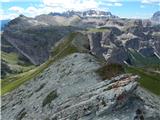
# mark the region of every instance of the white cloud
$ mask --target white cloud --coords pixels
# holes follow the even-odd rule
[[[113,3],[107,3],[104,5],[109,6],[113,6]]]
[[[4,2],[8,3],[6,2],[33,2],[31,3],[36,2],[41,2],[41,0],[1,0],[2,4]]]
[[[2,16],[4,16],[0,18],[2,19],[3,17],[3,19],[7,18],[11,18],[11,19],[15,16],[16,18],[19,14],[23,14],[30,17],[34,17],[41,14],[47,14],[51,12],[60,12],[65,11],[65,9],[56,7],[45,6],[37,7],[29,6],[29,7],[25,9],[17,6],[14,6],[8,9],[11,11],[10,14],[11,15],[6,15],[2,13],[1,17]]]
[[[119,2],[123,0],[121,0],[104,0],[107,2]]]
[[[95,0],[66,0],[68,1],[64,0],[43,0],[44,5],[48,6],[53,7],[56,9],[58,8],[62,8],[66,10],[79,10],[94,9],[98,9],[99,4],[100,3]]]
[[[148,4],[156,3],[160,3],[160,0],[143,0],[140,2]]]
[[[121,3],[116,3],[118,2],[114,3],[105,3],[106,6],[118,6],[119,7],[124,5]]]
[[[120,3],[114,3],[115,6],[122,6],[124,4]]]
[[[1,2],[10,2],[14,0],[12,0],[1,0]]]
[[[19,14],[22,14],[24,11],[24,9],[20,7],[16,6],[14,6],[8,9],[11,11],[13,11]]]

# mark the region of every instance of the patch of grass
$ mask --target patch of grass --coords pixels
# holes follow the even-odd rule
[[[131,49],[129,50],[128,51],[130,56],[131,62],[134,66],[147,66],[160,64],[160,62],[159,58],[158,58],[155,56],[151,57],[147,57],[143,56],[139,53],[136,51],[132,49]]]
[[[88,29],[89,34],[91,32],[109,32],[109,30],[105,28],[90,28],[92,29]]]
[[[14,53],[8,53],[1,51],[1,58],[5,61],[12,64],[17,64],[18,60],[18,54]]]
[[[156,56],[150,57],[145,57],[140,54],[134,50],[129,50],[130,55],[131,59],[131,63],[136,67],[126,67],[126,72],[129,73],[137,74],[141,77],[139,81],[140,85],[145,88],[154,93],[158,95],[160,95],[160,73],[159,73],[155,71],[160,71],[160,61]]]
[[[1,60],[5,62],[3,63],[6,63],[11,71],[11,72],[4,75],[2,75],[2,77],[3,79],[8,77],[14,75],[24,72],[28,71],[29,70],[30,70],[35,67],[34,65],[30,63],[31,64],[26,65],[26,63],[20,65],[19,63],[22,62],[23,62],[23,61],[19,59],[19,55],[18,54],[13,52],[9,53],[1,51],[1,58],[2,56]],[[4,70],[5,72],[5,67],[4,69],[2,65],[2,70]]]
[[[111,64],[109,65],[105,65],[101,68],[100,68],[96,71],[98,74],[103,80],[110,79],[110,78],[118,75],[124,73],[130,73],[135,74],[140,76],[140,79],[138,81],[142,87],[148,90],[157,95],[160,95],[160,73],[154,72],[154,70],[159,70],[160,68],[159,69],[159,64],[157,65],[140,67],[133,67],[123,66],[115,64]],[[110,86],[109,88],[107,88],[103,91],[111,89]]]
[[[141,68],[133,67],[126,67],[126,71],[127,73],[131,73],[139,75],[141,77],[139,81],[140,85],[145,88],[154,93],[158,95],[160,95],[160,74],[155,74],[148,72]]]
[[[51,59],[41,65],[33,69],[23,73],[17,75],[11,76],[7,78],[2,80],[1,83],[2,81],[1,95],[3,95],[8,92],[9,92],[16,88],[25,82],[34,78],[39,75],[39,74],[43,72],[43,70],[44,70],[49,67],[49,65],[53,63],[55,60],[56,59]]]
[[[152,65],[147,65],[141,68],[145,69],[143,70],[154,71],[160,71],[160,64],[156,64]]]
[[[43,101],[42,106],[42,107],[46,106],[46,105],[51,103],[54,99],[58,97],[57,93],[54,89],[54,91],[50,92]]]
[[[78,49],[72,44],[71,43],[73,39],[74,38],[76,38],[74,37],[78,34],[77,33],[73,33],[71,34],[65,39],[61,42],[53,49],[52,56],[54,56],[54,59],[57,60],[62,58],[68,55],[73,53],[78,52]]]
[[[112,89],[112,86],[108,86],[108,87],[103,90],[103,91],[107,91]]]
[[[33,78],[39,74],[43,69],[45,66],[43,66],[45,65],[41,66],[32,70],[26,72],[16,75],[12,76],[2,80],[1,82],[2,82],[1,94],[4,95],[6,93],[11,91],[16,88],[20,85],[27,81],[28,80]]]
[[[124,73],[124,69],[122,65],[116,64],[108,64],[100,68],[95,72],[97,72],[99,76],[102,76],[100,77],[104,80],[109,79],[112,77],[114,77],[122,73]]]

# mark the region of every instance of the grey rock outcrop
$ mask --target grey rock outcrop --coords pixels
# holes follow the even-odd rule
[[[95,33],[89,33],[88,36],[90,44],[90,49],[92,53],[99,57],[104,57],[102,55],[107,49],[102,47],[101,43],[102,39],[102,33],[101,32],[97,32]]]
[[[138,38],[134,38],[132,39],[128,39],[130,40],[126,41],[125,46],[127,48],[131,48],[137,50],[139,49],[140,43],[140,39]]]
[[[102,80],[100,76],[94,71],[102,66],[99,63],[96,58],[91,55],[82,53],[75,53],[56,62],[47,69],[38,77],[33,80],[29,81],[12,92],[2,96],[2,116],[3,120],[15,120],[19,119],[24,120],[28,120],[32,119],[37,120],[43,120],[47,119],[58,120],[91,120],[89,119],[98,120],[111,120],[115,119],[124,120],[131,120],[137,117],[142,117],[148,120],[156,120],[160,119],[160,112],[159,114],[160,106],[159,97],[154,95],[150,94],[143,89],[138,86],[137,81],[139,76],[126,74],[115,77],[109,80]]]
[[[108,54],[104,54],[104,57],[109,65],[109,63],[120,64],[125,64],[125,62],[128,58],[128,54],[124,47],[114,47],[110,49],[109,49],[107,53]]]

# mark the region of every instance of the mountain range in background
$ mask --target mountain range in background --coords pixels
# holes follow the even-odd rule
[[[112,19],[116,18],[120,18],[118,16],[114,15],[110,12],[103,11],[89,10],[81,12],[79,11],[75,11],[71,10],[73,11],[67,11],[62,13],[54,12],[49,13],[48,15],[55,16],[67,17],[67,18],[75,16],[77,16],[81,18],[90,18],[88,17],[93,18],[102,18],[100,19],[105,18],[114,18]],[[159,19],[160,14],[160,11],[156,11],[158,12],[155,12],[151,18],[151,21],[157,23],[158,23],[160,18]],[[8,19],[9,20],[1,20],[1,30],[3,30],[5,26],[6,25],[7,25],[9,21],[12,21]]]
[[[119,17],[114,15],[110,12],[100,11],[93,10],[90,10],[82,12],[74,11],[68,11],[61,13],[51,13],[53,12],[49,13],[49,15],[56,16],[71,17],[76,15],[82,18],[93,17],[99,17],[104,18],[102,17],[107,18],[117,18]]]

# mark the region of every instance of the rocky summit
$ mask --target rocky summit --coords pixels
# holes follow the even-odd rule
[[[110,79],[102,80],[100,76],[94,71],[101,67],[99,61],[91,55],[82,53],[74,53],[56,62],[47,69],[38,77],[26,83],[10,93],[7,94],[2,97],[2,116],[3,120],[50,120],[48,119],[55,120],[91,120],[89,119],[98,120],[135,120],[140,118],[140,120],[144,119],[151,120],[160,120],[160,115],[159,111],[160,109],[160,99],[154,95],[149,93],[138,85],[137,81],[139,77],[136,75],[126,74],[115,77]]]

